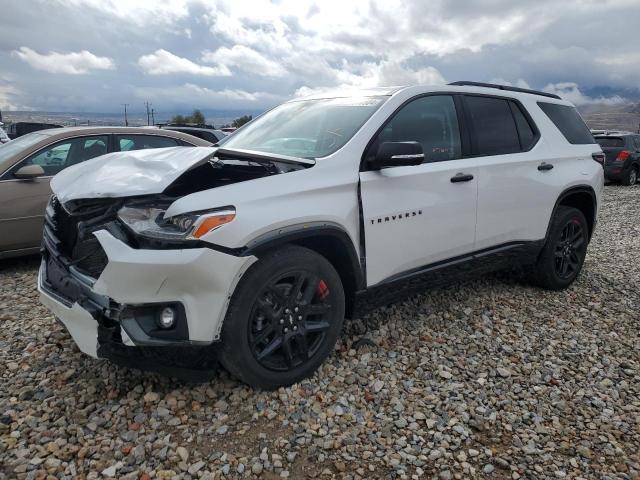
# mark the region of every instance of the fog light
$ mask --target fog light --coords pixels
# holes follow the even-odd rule
[[[161,328],[167,329],[173,327],[175,322],[176,314],[173,308],[169,307],[165,307],[161,311],[158,322]]]

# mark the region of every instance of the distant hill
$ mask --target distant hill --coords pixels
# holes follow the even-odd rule
[[[617,105],[600,105],[596,104],[582,107],[579,109],[584,119],[590,128],[595,129],[627,130],[635,132],[639,131],[640,125],[640,103],[628,103]]]
[[[53,123],[68,126],[82,125],[111,126],[124,126],[124,113],[76,112],[17,111],[3,111],[2,115],[4,123],[26,121]],[[224,124],[229,124],[235,119],[245,115],[251,115],[255,117],[263,112],[254,110],[203,110],[207,122],[218,127]],[[147,117],[145,112],[128,112],[128,120],[129,126],[140,126],[147,125]],[[155,112],[155,123],[166,123],[174,116],[178,114],[190,114],[191,111],[172,111],[168,112]]]

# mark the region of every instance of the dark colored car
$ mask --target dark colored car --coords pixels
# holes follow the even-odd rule
[[[45,123],[31,122],[16,122],[8,125],[7,129],[7,133],[10,139],[14,139],[32,132],[48,129],[55,128],[62,128],[61,125]]]
[[[162,129],[182,132],[202,139],[215,144],[219,142],[229,134],[227,134],[221,130],[215,129],[208,125],[203,125],[191,124],[187,125],[179,124],[169,124],[161,126]]]
[[[640,177],[640,134],[618,132],[614,133],[611,132],[605,135],[599,135],[595,136],[595,140],[601,147],[605,155],[604,173],[607,180],[620,182],[624,185],[635,185]]]

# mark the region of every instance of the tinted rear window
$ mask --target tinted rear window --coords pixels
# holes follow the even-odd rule
[[[473,134],[472,151],[474,155],[494,155],[521,152],[520,141],[516,124],[507,100],[490,97],[472,96],[464,96],[473,127]]]
[[[570,144],[593,144],[595,141],[590,131],[583,120],[580,116],[575,108],[570,106],[543,102],[537,102],[540,107],[565,137]]]
[[[595,140],[600,146],[604,148],[609,147],[624,147],[625,145],[624,139],[619,137],[596,137]]]

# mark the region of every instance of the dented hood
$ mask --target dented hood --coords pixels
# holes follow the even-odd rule
[[[161,193],[184,172],[205,162],[219,149],[215,147],[169,147],[171,148],[141,150],[126,152],[116,152],[97,157],[66,169],[55,176],[51,182],[51,188],[61,203],[72,200],[86,198],[120,197]]]

